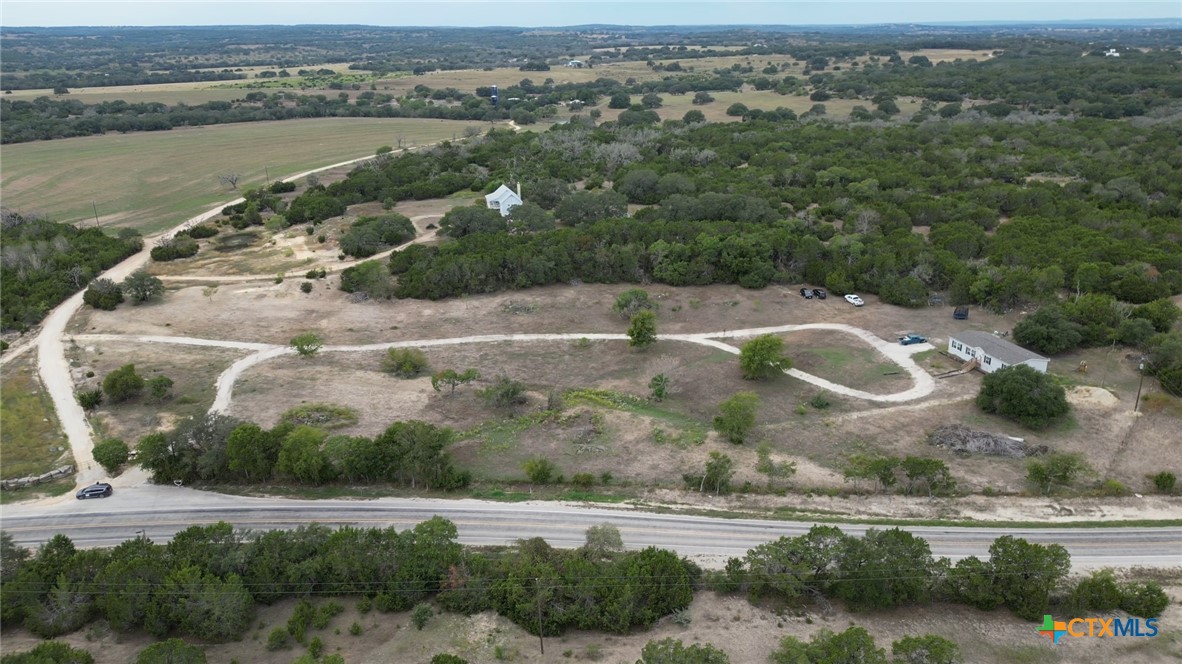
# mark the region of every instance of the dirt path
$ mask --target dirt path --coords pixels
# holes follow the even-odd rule
[[[812,329],[823,329],[851,334],[867,342],[873,348],[905,369],[912,377],[914,384],[910,389],[892,394],[873,394],[838,384],[802,371],[792,369],[784,372],[795,378],[840,394],[870,401],[894,403],[915,400],[929,395],[935,389],[935,380],[911,359],[911,354],[931,348],[927,343],[903,347],[886,341],[863,329],[843,324],[820,323],[757,328],[710,333],[657,335],[659,340],[679,341],[712,347],[737,355],[741,349],[716,339],[723,338],[747,338],[761,335]],[[112,335],[77,335],[75,341],[110,341],[123,340],[144,343],[165,343],[232,348],[257,351],[234,363],[218,377],[216,396],[209,412],[226,412],[231,406],[233,387],[244,371],[260,363],[295,352],[291,347],[278,345],[179,337]],[[409,347],[418,348],[497,342],[573,341],[579,339],[625,341],[628,335],[613,333],[556,333],[552,334],[506,334],[470,336],[440,339],[424,339],[361,345],[324,346],[320,352],[367,352]]]
[[[105,472],[93,460],[93,431],[74,395],[74,386],[65,352],[63,337],[68,322],[82,305],[84,291],[80,291],[56,307],[47,315],[35,340],[29,347],[36,347],[38,355],[38,370],[44,389],[51,399],[64,433],[67,437],[78,470],[76,480],[78,486],[85,486],[105,477]],[[98,276],[120,282],[149,261],[151,248],[159,241],[173,237],[177,232],[213,218],[221,213],[222,208],[240,203],[244,200],[240,197],[223,203],[187,220],[171,230],[144,238],[144,249]],[[372,158],[368,155],[289,176],[283,181],[293,181],[314,173],[349,165]],[[15,354],[4,359],[9,361]]]
[[[420,244],[437,239],[438,228],[425,229],[413,239],[401,245],[383,251],[366,258],[356,259],[331,264],[323,266],[326,272],[331,273],[339,272],[363,262],[385,258],[414,244]],[[210,282],[221,283],[263,281],[275,279],[274,275],[229,275],[225,276],[183,275],[158,276],[163,281],[170,282]],[[443,214],[428,214],[411,217],[411,222],[418,222],[428,219],[442,218]],[[311,253],[307,256],[315,258]]]

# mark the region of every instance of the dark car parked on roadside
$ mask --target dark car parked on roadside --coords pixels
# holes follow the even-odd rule
[[[799,291],[800,295],[808,299],[813,299],[813,291],[808,288],[801,288]]]
[[[96,483],[96,484],[83,488],[76,493],[76,498],[80,500],[92,498],[103,498],[112,495],[113,489],[111,485],[106,483]]]
[[[822,299],[823,300],[827,298],[827,294],[825,290],[817,288],[812,290],[813,295],[818,299]]]

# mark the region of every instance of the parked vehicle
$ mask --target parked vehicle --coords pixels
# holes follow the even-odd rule
[[[799,291],[800,295],[808,299],[813,299],[813,293],[811,289],[805,288],[801,288]]]
[[[899,337],[900,344],[906,346],[915,344],[924,343],[928,340],[924,337],[916,334],[908,334],[903,336]]]
[[[954,311],[953,315],[954,319],[959,320],[964,320],[968,319],[969,315],[969,310],[967,306],[957,306]]]
[[[856,307],[860,307],[864,305],[864,301],[860,297],[855,294],[846,294],[844,297],[845,300]]]
[[[825,290],[821,289],[813,289],[812,294],[818,299],[823,300],[827,298],[827,294]]]
[[[113,489],[111,485],[106,483],[96,483],[96,484],[83,488],[76,493],[76,498],[80,500],[92,498],[104,498],[112,495]]]

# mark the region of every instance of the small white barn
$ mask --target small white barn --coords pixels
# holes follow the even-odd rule
[[[1007,366],[1023,364],[1043,373],[1047,372],[1049,359],[989,333],[977,331],[965,331],[950,336],[948,350],[950,354],[967,361],[977,359],[980,370],[985,373],[991,373]]]
[[[485,195],[486,205],[489,209],[498,210],[502,216],[508,216],[512,208],[522,203],[522,199],[520,193],[520,184],[518,184],[516,192],[503,184],[491,194]]]

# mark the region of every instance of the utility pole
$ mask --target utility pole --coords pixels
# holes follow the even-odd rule
[[[1139,366],[1138,368],[1140,376],[1137,394],[1135,401],[1134,413],[1138,413],[1140,395],[1141,395],[1144,376],[1145,363],[1145,359],[1143,356],[1139,362]]]
[[[96,223],[96,227],[102,227],[99,221],[99,217],[97,211],[97,207],[96,203],[94,199],[92,199],[92,210],[93,208]]]
[[[265,174],[265,180],[267,185],[269,185],[269,171],[267,166],[264,166]]]

